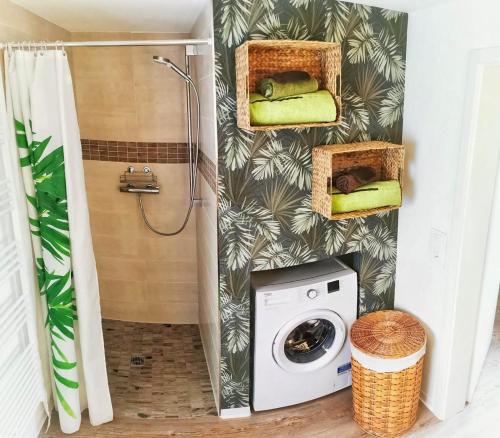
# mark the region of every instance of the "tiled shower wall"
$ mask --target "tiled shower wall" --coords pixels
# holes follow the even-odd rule
[[[178,46],[164,47],[108,47],[72,48],[73,71],[80,129],[82,138],[114,141],[147,142],[186,142],[186,119],[185,82],[167,68],[153,63],[151,58],[155,55],[167,57],[180,66],[184,66],[184,49]],[[73,33],[72,40],[174,39],[187,38],[187,34]]]
[[[159,195],[144,196],[145,208],[152,224],[163,231],[179,228],[188,205],[188,182],[185,83],[171,71],[152,62],[153,54],[168,57],[180,66],[184,66],[184,49],[175,47],[116,47],[70,48],[70,55],[82,142],[90,217],[100,285],[103,318],[148,322],[177,323],[198,323],[198,277],[196,237],[196,215],[192,215],[185,232],[173,237],[160,237],[146,228],[140,215],[136,195],[118,192],[119,178],[129,164],[141,169],[147,163],[157,176],[161,191]],[[184,34],[166,34],[78,33],[72,35],[72,40],[186,38]]]
[[[197,208],[198,275],[199,283],[199,313],[201,334],[217,406],[219,406],[220,386],[220,336],[218,293],[217,225],[216,171],[217,153],[215,116],[215,91],[213,51],[212,47],[200,48],[201,54],[192,58],[196,81],[200,89],[201,103],[201,130],[200,145],[202,153],[199,162],[200,175],[198,179],[200,197],[203,201],[201,208]],[[211,3],[209,7],[204,8],[194,27],[192,35],[195,38],[205,38],[213,36],[213,23]]]

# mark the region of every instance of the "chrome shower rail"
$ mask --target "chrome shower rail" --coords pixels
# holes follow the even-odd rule
[[[72,47],[96,47],[119,46],[185,46],[211,45],[212,39],[172,39],[170,40],[139,40],[95,41],[75,41],[65,42],[61,41],[55,42],[32,42],[28,41],[24,42],[14,42],[0,43],[0,49],[6,49],[9,47],[16,49],[31,48],[49,48]]]

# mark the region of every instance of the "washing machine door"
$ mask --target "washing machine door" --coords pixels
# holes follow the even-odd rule
[[[335,311],[316,309],[302,314],[291,320],[281,328],[275,338],[273,345],[273,357],[277,364],[287,372],[310,372],[322,368],[333,360],[338,354],[344,345],[346,337],[346,327],[341,317]]]

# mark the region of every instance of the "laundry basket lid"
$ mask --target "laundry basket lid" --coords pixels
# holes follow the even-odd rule
[[[393,359],[406,358],[410,356],[421,357],[425,351],[426,337],[425,331],[421,323],[414,317],[406,313],[399,311],[388,310],[370,313],[355,321],[351,329],[350,339],[354,357],[358,351],[362,356],[366,355],[384,359]]]

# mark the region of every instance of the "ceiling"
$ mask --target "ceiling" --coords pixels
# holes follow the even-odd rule
[[[92,31],[97,32],[156,32],[189,33],[201,10],[210,0],[42,0],[10,0],[13,2],[52,22],[69,31],[74,32]],[[451,0],[345,0],[347,1],[401,11],[408,12]]]
[[[154,32],[189,33],[201,10],[208,0],[41,0],[10,0],[14,3],[71,32]]]
[[[343,0],[352,3],[358,3],[371,6],[375,6],[388,9],[405,12],[409,12],[413,11],[434,5],[440,3],[444,3],[452,0]]]

